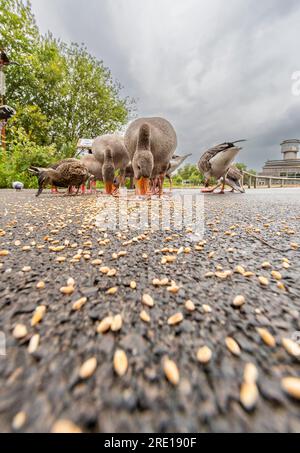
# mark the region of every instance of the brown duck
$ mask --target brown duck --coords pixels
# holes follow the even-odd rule
[[[98,136],[94,141],[92,149],[93,154],[102,167],[104,164],[106,149],[110,149],[112,154],[112,162],[114,167],[114,171],[119,170],[120,176],[120,185],[123,186],[125,182],[126,169],[130,163],[130,158],[127,150],[125,146],[123,137],[114,134]],[[106,192],[111,194],[113,190],[111,183],[111,181],[106,178],[105,186]]]
[[[66,158],[49,166],[48,168],[51,168],[55,170],[62,164],[64,163],[77,161],[77,159],[73,158]],[[56,194],[58,194],[59,193],[57,187],[53,185],[51,187],[51,193]]]
[[[88,179],[93,179],[93,175],[90,174],[84,165],[75,159],[71,160],[65,161],[56,167],[56,169],[52,168],[48,168],[44,169],[42,168],[32,167],[28,170],[37,176],[38,176],[39,189],[36,195],[37,197],[41,194],[43,190],[47,185],[51,185],[57,187],[67,188],[70,195],[73,187],[76,187],[78,193],[81,185],[85,184]]]

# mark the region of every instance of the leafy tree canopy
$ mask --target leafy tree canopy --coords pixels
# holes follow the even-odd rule
[[[22,135],[32,147],[36,146],[41,153],[41,147],[51,147],[53,160],[64,155],[73,155],[79,137],[93,137],[118,130],[127,122],[134,108],[134,101],[121,96],[121,85],[114,80],[110,71],[103,63],[92,56],[84,46],[76,44],[68,45],[49,34],[42,36],[39,31],[29,1],[15,0],[0,0],[0,48],[4,49],[11,60],[20,64],[6,67],[7,103],[18,111],[16,115],[9,123],[8,131],[8,160],[16,149],[16,137]]]
[[[174,178],[174,181],[178,183],[182,182],[187,181],[194,185],[198,185],[202,184],[203,180],[203,176],[199,171],[197,165],[193,164],[186,164],[186,165],[179,169]]]
[[[255,175],[257,174],[256,170],[250,169],[248,169],[246,164],[242,163],[236,163],[235,165],[239,170],[247,172],[252,174]]]

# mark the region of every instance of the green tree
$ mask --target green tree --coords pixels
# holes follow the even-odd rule
[[[196,165],[192,164],[186,164],[186,165],[178,170],[177,174],[184,180],[189,180],[192,174],[197,172],[198,170]]]
[[[173,185],[181,186],[183,182],[182,177],[177,174],[172,178],[173,180]]]
[[[33,105],[27,105],[23,106],[19,105],[16,111],[16,115],[11,118],[9,122],[9,131],[10,143],[14,143],[14,137],[16,132],[19,128],[23,130],[23,133],[27,134],[28,140],[32,142],[41,145],[49,145],[51,141],[49,136],[50,132],[51,124],[47,117],[41,110],[39,106]]]
[[[131,108],[131,101],[127,98],[121,99],[119,94],[121,86],[113,81],[110,71],[100,62],[89,54],[85,48],[76,44],[68,46],[61,42],[56,40],[49,34],[41,40],[34,55],[29,56],[32,68],[31,78],[26,86],[22,95],[23,104],[34,103],[49,120],[49,130],[48,137],[51,143],[55,143],[59,149],[66,143],[75,145],[80,137],[92,137],[115,131],[128,121]],[[14,106],[18,109],[20,94],[11,87],[10,98],[18,104]],[[23,71],[20,66],[19,71]]]
[[[121,99],[119,95],[121,86],[113,81],[111,73],[102,63],[88,53],[86,48],[73,44],[68,47],[63,44],[59,44],[48,37],[48,45],[57,45],[61,55],[64,59],[65,63],[66,76],[61,87],[63,95],[56,106],[60,113],[53,121],[53,133],[57,144],[60,145],[66,141],[73,143],[77,142],[78,138],[84,136],[95,136],[116,131],[124,124],[128,121],[131,107],[129,98]]]
[[[239,170],[243,171],[247,171],[247,168],[246,164],[242,163],[236,163],[235,165]]]
[[[29,1],[26,2],[21,0],[0,0],[0,12],[1,16],[0,29],[0,48],[5,48],[11,59],[16,61],[18,59],[19,62],[26,62],[28,56],[39,38],[39,33],[34,16],[31,10],[31,6]]]
[[[197,173],[193,172],[191,176],[189,180],[190,180],[190,182],[194,185],[201,185],[203,182],[203,178],[199,171]]]
[[[13,150],[9,159],[4,159],[4,153],[0,154],[0,188],[11,187],[12,181],[22,181],[25,185],[25,187],[36,187],[36,178],[31,177],[27,170],[32,165],[40,167],[47,167],[55,159],[56,149],[54,145],[46,146],[40,146],[30,141],[26,132],[20,127],[16,128],[12,125],[13,133],[13,139],[10,145]]]
[[[193,164],[186,164],[185,166],[178,170],[177,175],[184,181],[189,181],[193,184],[195,185],[199,185],[203,183],[204,179],[197,166]]]
[[[255,175],[257,174],[256,170],[250,169],[248,169],[246,164],[242,163],[238,163],[234,164],[239,170],[247,172],[252,174]]]
[[[28,93],[33,92],[34,88],[35,75],[32,64],[40,39],[34,16],[31,10],[31,6],[29,2],[24,3],[20,0],[0,0],[0,9],[1,13],[0,28],[0,48],[5,49],[11,61],[18,62],[19,66],[11,66],[6,70],[7,74],[7,97],[11,105],[15,106],[19,103],[24,106],[28,103]]]
[[[20,64],[6,67],[7,103],[16,109],[17,113],[9,123],[8,131],[8,153],[11,159],[17,145],[15,138],[21,136],[34,148],[44,146],[47,151],[51,145],[51,156],[53,160],[66,156],[74,155],[79,137],[94,137],[101,134],[114,132],[127,122],[134,107],[134,101],[120,96],[121,86],[113,80],[111,73],[102,62],[90,55],[85,47],[75,44],[67,45],[49,34],[45,36],[40,35],[29,1],[13,0],[0,0],[0,48],[4,48],[11,59]]]

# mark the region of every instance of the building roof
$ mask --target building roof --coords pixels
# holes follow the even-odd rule
[[[293,144],[297,143],[300,144],[300,140],[298,139],[287,139],[289,140],[284,140],[281,144],[281,146],[285,144]]]
[[[288,160],[281,160],[267,161],[265,164],[264,168],[269,167],[295,167],[295,166],[300,168],[300,159],[292,159]]]

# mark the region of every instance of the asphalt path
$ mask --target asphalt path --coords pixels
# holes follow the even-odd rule
[[[33,191],[0,191],[1,214],[0,229],[0,354],[0,430],[6,432],[141,432],[300,432],[300,365],[300,258],[300,189],[249,190],[246,194],[200,195],[198,191],[175,191],[172,196],[166,194],[162,200],[143,201],[129,194],[128,200],[98,195],[71,197],[53,195],[46,191],[37,200]]]

